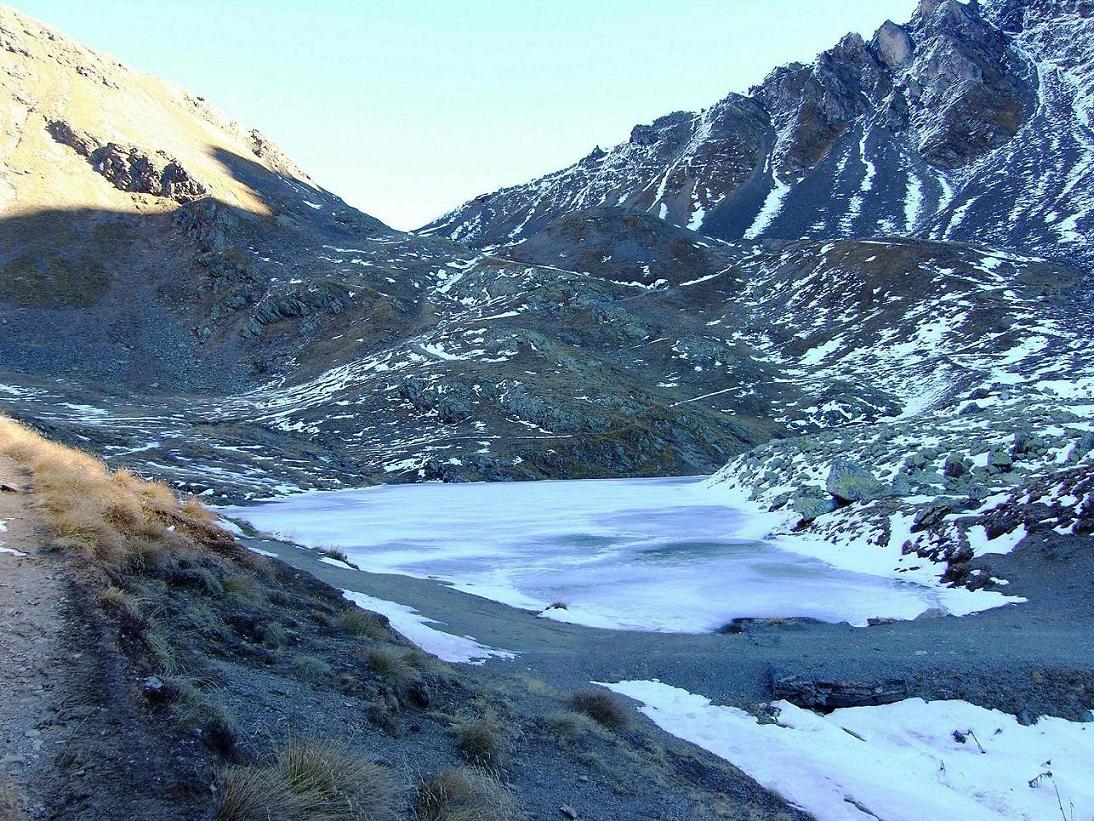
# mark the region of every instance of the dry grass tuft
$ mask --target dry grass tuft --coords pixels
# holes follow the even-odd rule
[[[303,681],[314,682],[329,678],[332,673],[331,667],[323,660],[314,656],[303,654],[297,654],[291,659],[290,666],[293,673]]]
[[[390,771],[354,755],[342,747],[326,743],[295,742],[280,750],[269,765],[260,767],[234,768],[225,773],[220,803],[215,816],[216,821],[269,821],[274,818],[289,821],[392,821],[397,818],[397,791]]]
[[[418,654],[411,651],[388,646],[380,646],[369,649],[365,654],[365,660],[370,669],[388,681],[397,692],[402,690],[419,680],[420,672],[420,662]]]
[[[135,598],[117,586],[109,585],[99,593],[98,600],[101,606],[114,610],[125,615],[134,620],[140,619],[141,614],[139,605]]]
[[[208,549],[236,556],[243,553],[228,534],[213,526],[214,516],[193,498],[181,504],[167,485],[144,480],[124,468],[112,472],[105,462],[89,454],[47,440],[28,427],[0,415],[0,453],[19,461],[31,474],[41,508],[56,537],[55,544],[63,549],[118,566],[135,565],[139,567],[162,561],[165,552],[181,548]]]
[[[259,581],[254,575],[242,573],[223,578],[220,582],[224,592],[230,594],[236,594],[248,598],[254,597],[258,593],[259,587]]]
[[[473,767],[462,767],[445,772],[423,784],[418,793],[417,810],[419,821],[516,821],[521,817],[518,804],[507,787],[488,773]]]
[[[508,752],[508,736],[504,727],[494,715],[487,715],[480,718],[461,722],[455,725],[453,730],[461,756],[471,764],[493,768],[497,768],[505,762]]]
[[[585,714],[606,728],[613,730],[624,730],[630,725],[630,716],[627,706],[616,694],[606,690],[589,688],[574,693],[571,698],[571,707],[575,710]]]
[[[584,713],[570,710],[553,712],[547,716],[546,720],[548,727],[555,735],[564,740],[574,740],[593,730],[597,726],[591,718]]]
[[[216,688],[199,689],[191,680],[179,679],[174,682],[179,692],[171,707],[182,726],[198,732],[206,745],[226,755],[232,753],[238,733],[238,728],[234,718],[221,702],[221,695]]]
[[[272,821],[277,818],[286,821],[302,821],[306,819],[299,801],[280,774],[271,769],[259,767],[229,769],[224,773],[218,806],[214,816],[215,821]]]
[[[390,637],[389,620],[382,615],[356,607],[352,607],[341,612],[338,617],[338,624],[345,632],[357,637],[365,637],[375,640]]]

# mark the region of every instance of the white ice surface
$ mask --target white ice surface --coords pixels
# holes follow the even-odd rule
[[[491,657],[502,658],[514,658],[516,654],[511,651],[492,648],[484,645],[469,636],[459,636],[441,631],[428,625],[441,623],[425,617],[409,606],[376,598],[356,591],[342,590],[343,596],[360,607],[387,616],[393,629],[424,650],[447,662],[481,664]]]
[[[1033,726],[1021,726],[1014,716],[956,700],[927,702],[913,698],[890,705],[839,709],[824,717],[780,700],[777,724],[760,724],[753,716],[737,708],[713,705],[707,698],[657,681],[626,681],[602,686],[642,702],[641,710],[664,730],[717,754],[821,821],[876,821],[998,821],[1005,818],[1038,821],[1061,818],[1057,790],[1067,818],[1088,819],[1094,816],[1094,725],[1043,717]],[[955,739],[955,730],[965,736],[964,744]],[[1052,778],[1038,776],[1049,770]]]
[[[443,580],[468,593],[539,612],[559,601],[568,607],[544,612],[545,617],[598,627],[696,633],[714,630],[736,617],[807,617],[862,625],[871,617],[912,618],[930,607],[966,613],[1007,602],[1000,594],[945,589],[927,572],[912,582],[898,571],[890,551],[868,544],[840,551],[836,562],[811,553],[814,546],[790,541],[784,546],[763,541],[774,519],[725,505],[726,493],[699,480],[678,478],[494,483],[394,485],[359,490],[307,493],[254,506],[224,510],[225,515],[248,521],[260,530],[312,547],[338,547],[362,570]]]

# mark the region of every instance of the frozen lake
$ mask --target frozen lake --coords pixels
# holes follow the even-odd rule
[[[585,480],[500,483],[393,485],[348,491],[307,493],[271,502],[222,510],[225,515],[250,522],[257,529],[309,547],[342,549],[361,570],[442,580],[466,592],[518,607],[540,611],[550,618],[599,627],[675,632],[711,632],[736,617],[804,617],[863,625],[868,617],[911,618],[928,608],[941,606],[937,589],[884,576],[844,570],[763,541],[769,520],[718,503],[718,494],[696,478]]]

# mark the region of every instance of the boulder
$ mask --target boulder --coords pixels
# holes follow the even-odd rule
[[[873,47],[879,58],[890,70],[896,71],[906,67],[911,60],[914,48],[911,37],[904,28],[888,20],[878,30],[872,42]]]
[[[909,697],[909,688],[905,679],[891,678],[879,681],[869,682],[848,679],[838,680],[818,678],[814,679],[792,676],[777,680],[773,686],[775,698],[782,699],[803,708],[830,711],[838,708],[860,706],[873,706],[897,702]]]
[[[1013,465],[1013,458],[1006,450],[994,449],[989,452],[988,461],[988,466],[995,468],[1000,471],[1009,471]]]
[[[810,522],[820,516],[835,510],[838,505],[831,495],[824,492],[820,487],[808,486],[799,489],[793,493],[789,502],[791,507],[801,518],[801,522]]]
[[[963,457],[959,454],[951,454],[946,459],[943,466],[943,475],[949,478],[959,478],[969,473],[969,468]]]
[[[832,464],[826,483],[826,491],[841,502],[870,501],[887,495],[887,488],[864,466],[851,460],[837,459]]]

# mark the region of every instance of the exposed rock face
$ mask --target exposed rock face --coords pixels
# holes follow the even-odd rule
[[[839,708],[888,704],[903,700],[909,696],[909,688],[906,680],[897,678],[876,682],[868,682],[852,680],[812,679],[789,677],[774,682],[774,695],[800,707],[828,712]]]
[[[71,148],[90,162],[97,172],[113,184],[118,190],[169,198],[182,204],[208,195],[209,190],[207,186],[192,178],[179,162],[161,151],[148,154],[135,147],[109,142],[101,146],[94,137],[76,129],[65,121],[57,120],[48,124],[47,130],[56,141]]]
[[[169,198],[179,202],[187,202],[205,196],[208,192],[207,187],[192,178],[180,164],[161,152],[149,155],[136,148],[109,143],[93,152],[89,158],[99,172],[120,190]]]
[[[711,109],[691,115],[676,113],[634,129],[628,142],[535,181],[482,196],[431,223],[422,230],[485,246],[520,241],[536,234],[562,213],[605,205],[641,210],[720,239],[854,237],[898,234],[976,242],[1092,262],[1094,254],[1084,239],[1094,223],[1094,167],[1087,160],[1094,148],[1090,119],[1094,84],[1094,17],[1080,0],[990,0],[980,3],[922,2],[906,26],[887,21],[868,43],[853,33],[809,64],[796,63],[776,69],[747,97],[731,94]]]
[[[845,459],[839,459],[832,463],[826,482],[826,491],[842,502],[852,502],[869,501],[882,497],[885,493],[885,487],[864,466]]]
[[[49,123],[46,128],[54,140],[73,149],[77,154],[89,159],[92,153],[98,148],[99,144],[94,138],[74,128],[68,123],[60,119]]]

